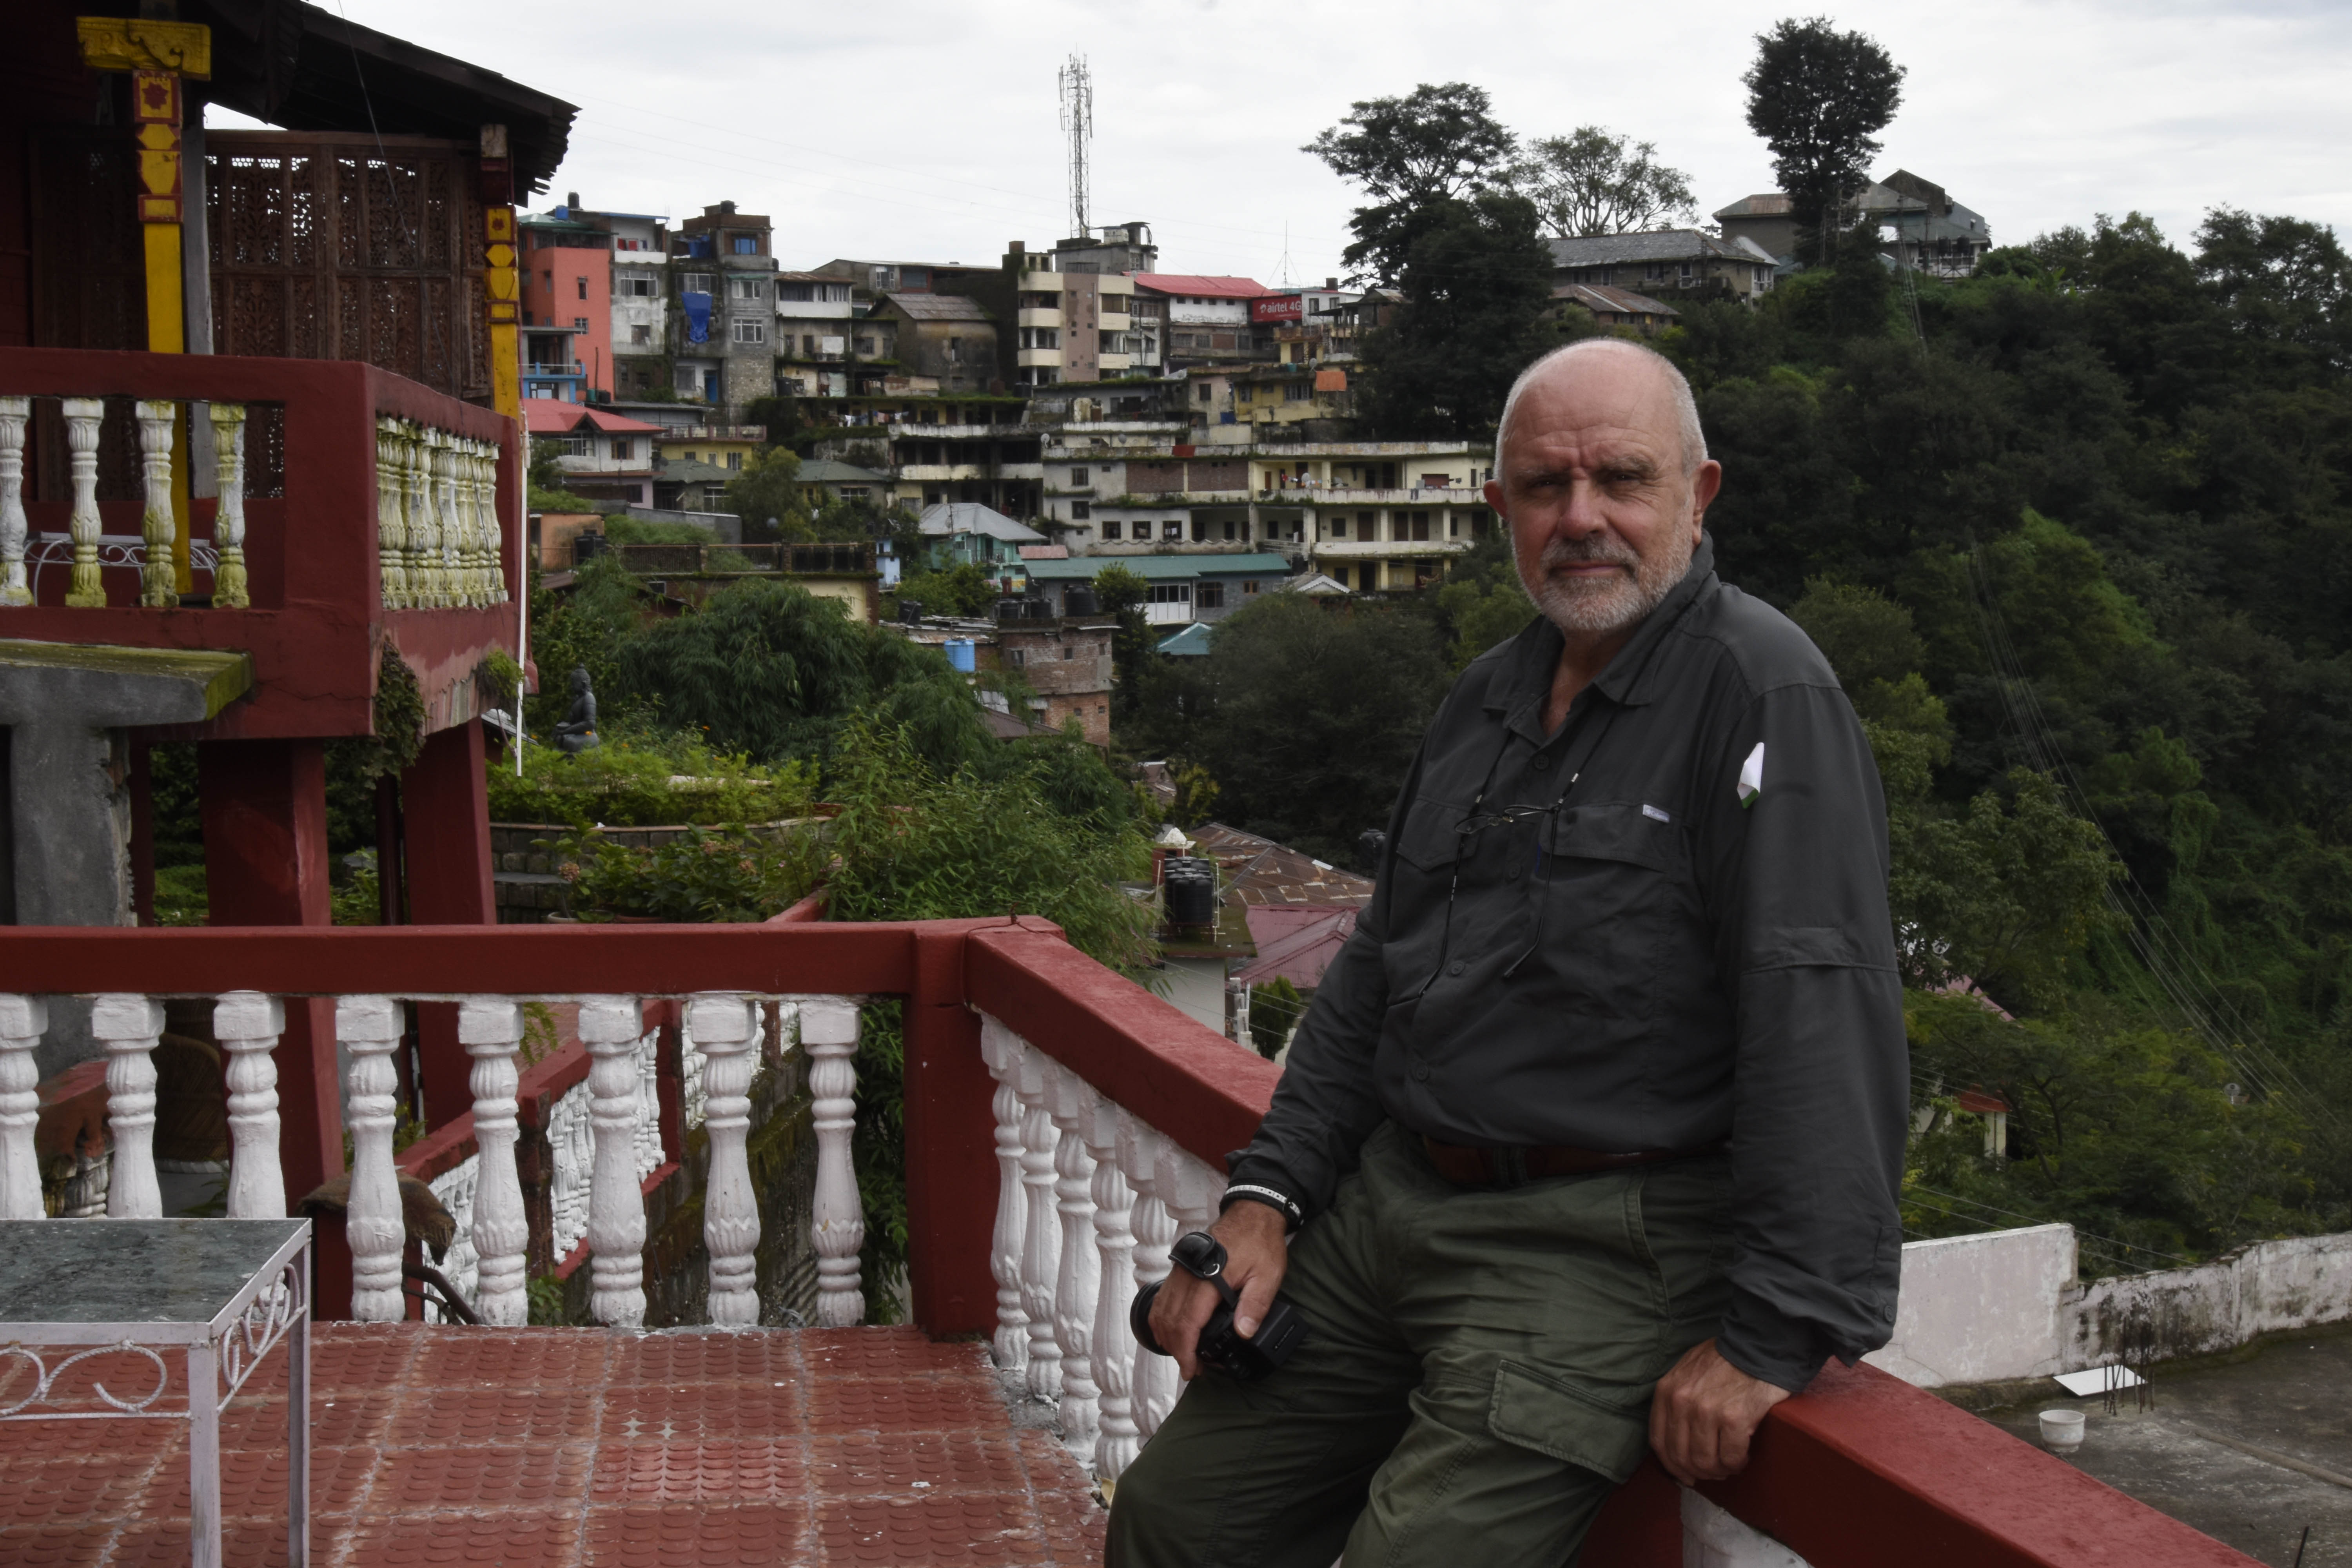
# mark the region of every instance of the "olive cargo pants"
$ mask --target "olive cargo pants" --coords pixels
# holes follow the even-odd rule
[[[1459,1190],[1434,1173],[1413,1137],[1391,1122],[1375,1132],[1331,1208],[1296,1237],[1282,1292],[1306,1317],[1307,1337],[1286,1367],[1255,1385],[1204,1370],[1116,1486],[1105,1558],[1112,1568],[1329,1568],[1344,1550],[1347,1568],[1465,1563],[1554,1568],[1570,1562],[1603,1501],[1644,1457],[1652,1386],[1687,1348],[1713,1335],[1727,1298],[1728,1160],[1718,1155],[1488,1190]]]

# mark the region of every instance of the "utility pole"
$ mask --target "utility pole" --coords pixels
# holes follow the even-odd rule
[[[1093,133],[1094,118],[1090,72],[1085,57],[1073,53],[1058,73],[1061,128],[1069,137],[1069,174],[1072,237],[1090,238],[1088,214],[1088,152]]]

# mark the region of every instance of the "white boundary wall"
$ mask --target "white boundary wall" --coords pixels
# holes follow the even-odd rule
[[[1891,1343],[1864,1359],[1920,1387],[2038,1377],[2099,1365],[2116,1357],[2124,1328],[2136,1320],[2152,1325],[2158,1359],[2227,1352],[2268,1332],[2352,1320],[2352,1233],[2254,1243],[2205,1265],[2075,1284],[2075,1237],[2071,1226],[2061,1224],[1912,1243],[1904,1247],[1902,1288],[1896,1325]]]

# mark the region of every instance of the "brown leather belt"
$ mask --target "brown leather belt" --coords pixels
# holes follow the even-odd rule
[[[1432,1165],[1443,1178],[1458,1186],[1509,1188],[1535,1180],[1561,1175],[1595,1173],[1722,1152],[1727,1148],[1727,1141],[1689,1149],[1610,1152],[1562,1146],[1472,1147],[1445,1144],[1424,1136],[1421,1141]]]

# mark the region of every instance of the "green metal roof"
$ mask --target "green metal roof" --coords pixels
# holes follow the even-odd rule
[[[1201,657],[1209,654],[1213,632],[1212,623],[1196,622],[1157,644],[1157,651],[1163,655]]]
[[[1270,552],[1236,552],[1079,557],[1057,561],[1034,561],[1029,563],[1031,577],[1040,581],[1091,581],[1098,573],[1113,565],[1123,566],[1148,580],[1173,580],[1212,575],[1288,576],[1290,569],[1286,557]]]

